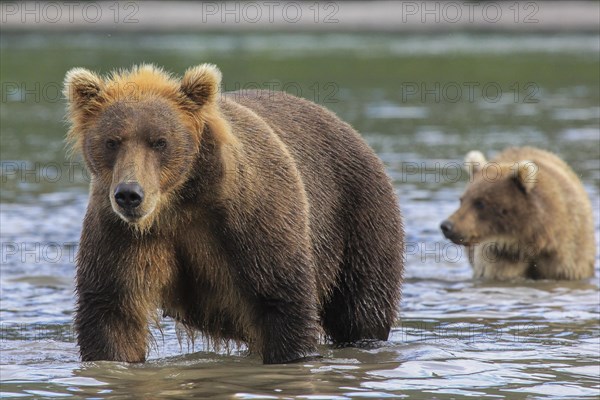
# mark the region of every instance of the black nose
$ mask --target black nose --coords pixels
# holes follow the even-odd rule
[[[441,223],[440,227],[445,236],[447,236],[451,231],[452,233],[453,224],[451,221],[447,220],[446,220]]]
[[[114,194],[115,200],[120,207],[127,209],[132,209],[138,207],[142,202],[144,197],[144,193],[141,187],[138,183],[132,182],[134,183],[122,183],[118,184],[115,190]]]

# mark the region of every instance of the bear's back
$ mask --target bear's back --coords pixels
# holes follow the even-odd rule
[[[333,113],[325,108],[310,101],[282,92],[275,92],[260,90],[248,90],[243,91],[223,93],[223,98],[248,108],[267,123],[293,153],[303,158],[308,156],[324,158],[333,162],[340,160],[339,165],[354,158],[362,159],[366,158],[370,161],[378,160],[371,149],[351,126],[340,119]],[[310,154],[305,152],[311,150]]]
[[[510,147],[501,152],[494,160],[498,162],[514,162],[528,160],[536,162],[542,168],[551,171],[567,178],[572,182],[576,183],[580,183],[580,180],[570,166],[556,155],[548,151],[532,147]]]
[[[224,102],[231,101],[252,111],[267,124],[283,143],[295,161],[313,206],[328,207],[326,203],[337,202],[349,197],[358,189],[370,186],[375,182],[388,182],[383,165],[376,155],[355,130],[348,124],[339,119],[334,113],[312,102],[281,92],[253,90],[247,91],[223,93]],[[327,198],[323,198],[323,193],[327,193]]]
[[[539,180],[536,184],[541,186],[547,193],[552,193],[554,197],[563,198],[571,210],[575,207],[586,211],[591,209],[587,193],[584,188],[580,180],[570,166],[556,155],[547,151],[531,147],[511,147],[500,153],[493,161],[503,163],[513,163],[523,161],[531,161],[535,162],[539,169]]]

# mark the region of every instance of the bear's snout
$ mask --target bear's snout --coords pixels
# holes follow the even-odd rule
[[[452,222],[448,220],[444,220],[441,224],[440,227],[445,237],[448,238],[452,233],[453,228],[453,224]]]
[[[116,186],[114,193],[114,197],[117,204],[122,208],[127,211],[131,211],[139,206],[142,202],[144,198],[144,192],[141,186],[136,182],[129,182],[127,183],[121,183]]]
[[[462,244],[462,245],[466,244],[465,238],[463,236],[460,232],[460,230],[456,229],[455,225],[450,219],[446,219],[440,224],[440,228],[445,237],[451,241],[456,244]]]

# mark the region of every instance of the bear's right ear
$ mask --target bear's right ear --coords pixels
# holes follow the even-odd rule
[[[203,64],[189,68],[185,73],[181,82],[181,89],[184,94],[195,103],[200,106],[212,103],[216,100],[218,95],[222,77],[220,70],[214,64]]]
[[[537,164],[533,161],[527,160],[516,162],[512,167],[514,174],[513,178],[521,190],[526,194],[531,192],[535,186],[538,180],[538,174],[539,168]]]
[[[89,106],[97,100],[101,93],[104,84],[101,78],[93,72],[83,68],[72,68],[65,76],[63,93],[70,105],[72,110],[89,110]]]
[[[471,177],[477,172],[483,169],[487,161],[484,155],[479,151],[471,151],[465,156],[464,163],[464,169],[468,172],[470,177]]]

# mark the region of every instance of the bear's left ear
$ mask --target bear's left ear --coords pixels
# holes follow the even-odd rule
[[[526,194],[531,192],[535,186],[537,182],[538,178],[538,172],[539,168],[535,162],[527,160],[516,162],[513,167],[514,175],[513,179]]]
[[[200,106],[212,103],[216,100],[218,95],[222,77],[220,70],[214,64],[203,64],[189,68],[185,73],[181,82],[181,89],[184,94],[195,103]]]

